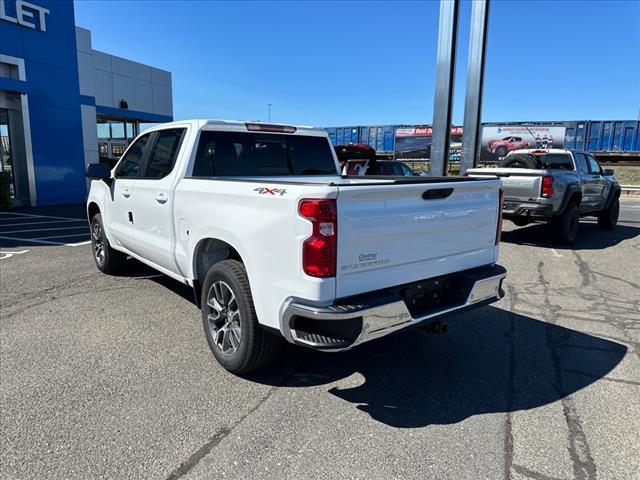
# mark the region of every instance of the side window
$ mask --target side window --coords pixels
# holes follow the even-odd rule
[[[147,178],[160,179],[168,175],[173,169],[179,151],[180,145],[186,129],[182,128],[162,130],[157,133],[156,140],[151,151],[142,177]]]
[[[600,174],[601,170],[600,166],[597,161],[594,157],[590,155],[586,155],[587,159],[588,159],[590,172],[594,174]]]
[[[133,143],[119,163],[115,173],[115,178],[137,177],[139,172],[142,158],[151,135],[150,134],[146,134]]]
[[[587,161],[584,154],[580,153],[574,153],[574,155],[577,165],[579,172],[584,173],[589,173],[588,164],[587,166]]]

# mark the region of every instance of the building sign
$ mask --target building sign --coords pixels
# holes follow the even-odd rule
[[[495,126],[484,126],[482,130],[482,136],[480,162],[497,162],[511,151],[519,149],[532,148],[548,149],[549,148],[563,148],[565,139],[565,127],[561,126],[542,126],[538,125],[534,126],[524,125],[499,125]]]
[[[395,155],[396,159],[429,160],[431,156],[431,147],[433,130],[431,126],[421,126],[417,127],[397,128],[395,134]],[[461,126],[452,126],[450,132],[450,146],[449,161],[460,161],[461,141],[463,129]]]
[[[49,9],[21,0],[17,0],[13,2],[9,0],[0,0],[0,20],[20,25],[24,27],[35,29],[46,32],[46,15],[50,13]]]

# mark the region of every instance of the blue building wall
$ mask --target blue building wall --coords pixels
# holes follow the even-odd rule
[[[37,200],[38,204],[60,204],[84,201],[85,192],[83,145],[75,29],[73,0],[33,0],[34,3],[51,11],[46,16],[46,31],[29,28],[5,21],[0,22],[0,53],[24,59],[26,79],[22,87],[27,93]],[[15,17],[15,2],[5,1],[6,13]],[[16,89],[15,82],[2,82],[0,88],[7,90]]]

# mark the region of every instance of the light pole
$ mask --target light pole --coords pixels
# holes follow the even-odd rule
[[[270,103],[268,103],[268,121],[271,122],[271,110],[272,104]]]

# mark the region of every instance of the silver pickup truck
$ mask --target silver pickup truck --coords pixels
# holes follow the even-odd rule
[[[601,229],[613,229],[618,221],[620,186],[613,176],[614,172],[609,169],[603,170],[593,156],[588,153],[576,150],[554,149],[543,150],[524,149],[513,151],[501,162],[499,167],[477,168],[467,170],[466,175],[470,177],[488,177],[497,176],[502,179],[503,199],[503,218],[509,219],[519,226],[523,226],[533,222],[545,221],[551,223],[554,239],[560,243],[569,244],[575,240],[578,233],[580,216],[596,216]]]

